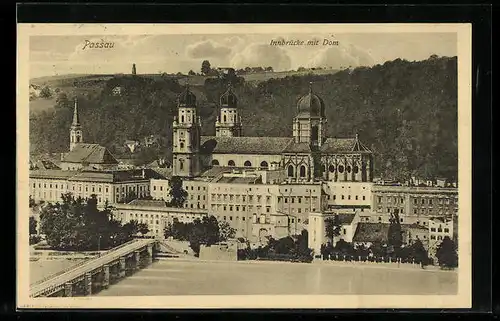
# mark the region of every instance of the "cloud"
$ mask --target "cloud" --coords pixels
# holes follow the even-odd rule
[[[349,45],[341,45],[333,47],[329,47],[319,51],[309,60],[306,66],[309,67],[331,67],[336,69],[349,67],[366,66],[370,66],[374,64],[374,59],[369,52],[368,52],[351,44]]]
[[[291,66],[291,58],[285,50],[279,47],[271,46],[267,44],[251,44],[242,51],[234,55],[231,61],[231,65],[236,68],[253,67],[259,66],[264,67],[271,66],[273,69],[278,71],[289,70]]]
[[[193,58],[220,58],[225,57],[231,53],[231,48],[213,41],[211,40],[205,40],[200,42],[192,44],[186,47],[186,53],[188,57]]]

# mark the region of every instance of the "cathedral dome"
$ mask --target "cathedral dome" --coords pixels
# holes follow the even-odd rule
[[[187,107],[196,107],[196,97],[190,90],[188,85],[186,85],[185,89],[178,97],[178,106]]]
[[[298,116],[313,117],[325,117],[325,105],[323,99],[317,95],[312,92],[312,86],[310,84],[309,93],[305,95],[300,98],[297,104]]]
[[[237,98],[235,94],[233,93],[231,84],[229,84],[228,89],[221,95],[220,100],[220,106],[223,107],[236,108],[237,106]]]

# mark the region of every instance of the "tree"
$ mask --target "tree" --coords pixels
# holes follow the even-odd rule
[[[62,194],[62,202],[52,203],[47,204],[42,210],[40,214],[40,232],[46,235],[46,239],[49,246],[56,250],[96,250],[98,247],[103,248],[108,248],[121,244],[130,240],[138,231],[133,229],[134,223],[128,223],[122,226],[120,222],[114,219],[112,213],[112,207],[106,204],[103,210],[97,209],[97,200],[96,195],[92,195],[89,199],[75,198],[70,193]]]
[[[219,231],[219,240],[222,241],[226,241],[226,240],[234,238],[236,234],[236,230],[235,229],[231,227],[229,223],[225,221],[221,221],[218,223]]]
[[[326,236],[329,240],[329,241],[333,243],[335,237],[339,236],[340,234],[341,228],[341,224],[340,219],[338,215],[336,215],[332,218],[330,217],[325,220],[325,228]]]
[[[334,248],[335,252],[337,252],[341,253],[345,255],[351,255],[354,251],[352,244],[347,242],[342,239],[341,238],[336,244]]]
[[[33,199],[31,195],[29,197],[29,207],[31,208],[35,206],[36,204],[35,200]]]
[[[208,60],[204,60],[202,63],[201,68],[201,73],[204,75],[208,75],[211,71],[211,65],[209,61]]]
[[[181,208],[186,200],[188,195],[187,191],[183,189],[182,181],[181,177],[177,176],[174,176],[170,179],[169,184],[170,190],[169,194],[171,199],[168,205],[174,207]]]
[[[188,75],[193,76],[197,74],[192,70],[191,69],[188,73]]]
[[[296,70],[300,72],[307,70],[303,67],[300,67]]]
[[[416,240],[410,247],[412,256],[418,263],[419,261],[422,267],[428,265],[429,261],[428,254],[420,240]]]
[[[51,89],[47,86],[45,86],[45,88],[44,86],[40,92],[40,97],[43,98],[47,99],[52,97],[52,93]]]
[[[34,235],[37,234],[37,222],[34,216],[30,216],[29,219],[29,233],[30,235]]]
[[[390,252],[394,252],[398,250],[401,246],[402,244],[402,232],[400,222],[399,214],[399,210],[398,209],[394,209],[389,220],[390,224],[388,234],[388,244],[390,248],[389,250]]]
[[[438,247],[436,252],[436,256],[438,260],[439,265],[443,268],[454,268],[458,266],[458,256],[456,244],[446,235],[443,240]]]

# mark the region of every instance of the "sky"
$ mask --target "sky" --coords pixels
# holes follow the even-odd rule
[[[30,78],[69,74],[95,74],[130,73],[134,62],[137,68],[137,74],[187,72],[191,69],[199,73],[202,60],[209,60],[213,67],[230,67],[239,68],[259,66],[264,67],[271,66],[276,71],[295,70],[299,67],[330,67],[335,69],[349,67],[370,66],[399,58],[414,61],[424,60],[434,54],[441,56],[457,56],[457,40],[456,33],[434,33],[398,33],[286,34],[275,35],[271,34],[182,34],[114,36],[91,35],[87,36],[74,35],[58,36],[31,36],[29,49],[30,63]],[[319,40],[319,45],[281,46],[270,45],[271,40],[301,41],[315,40]],[[113,43],[113,48],[90,48],[90,43]],[[339,45],[323,45],[324,39],[336,41]]]

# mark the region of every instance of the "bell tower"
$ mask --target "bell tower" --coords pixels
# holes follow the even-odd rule
[[[189,89],[189,85],[186,85],[185,90],[179,95],[177,105],[178,114],[174,117],[173,128],[173,176],[190,177],[194,177],[199,175],[201,171],[201,167],[199,151],[200,147],[201,125],[201,119],[197,116],[196,97]]]
[[[306,143],[310,145],[313,150],[318,149],[326,139],[326,126],[325,105],[321,97],[313,93],[311,82],[309,88],[309,93],[300,98],[297,104],[297,114],[293,121],[293,136],[296,143]]]
[[[72,151],[76,145],[83,142],[82,128],[81,127],[78,109],[78,103],[77,98],[75,98],[74,103],[74,110],[73,119],[70,130],[70,151]]]
[[[229,84],[227,90],[221,95],[220,99],[220,103],[219,114],[216,121],[216,137],[237,137],[241,136],[242,130],[241,117],[238,110],[237,105],[237,96],[233,93],[231,84]]]

